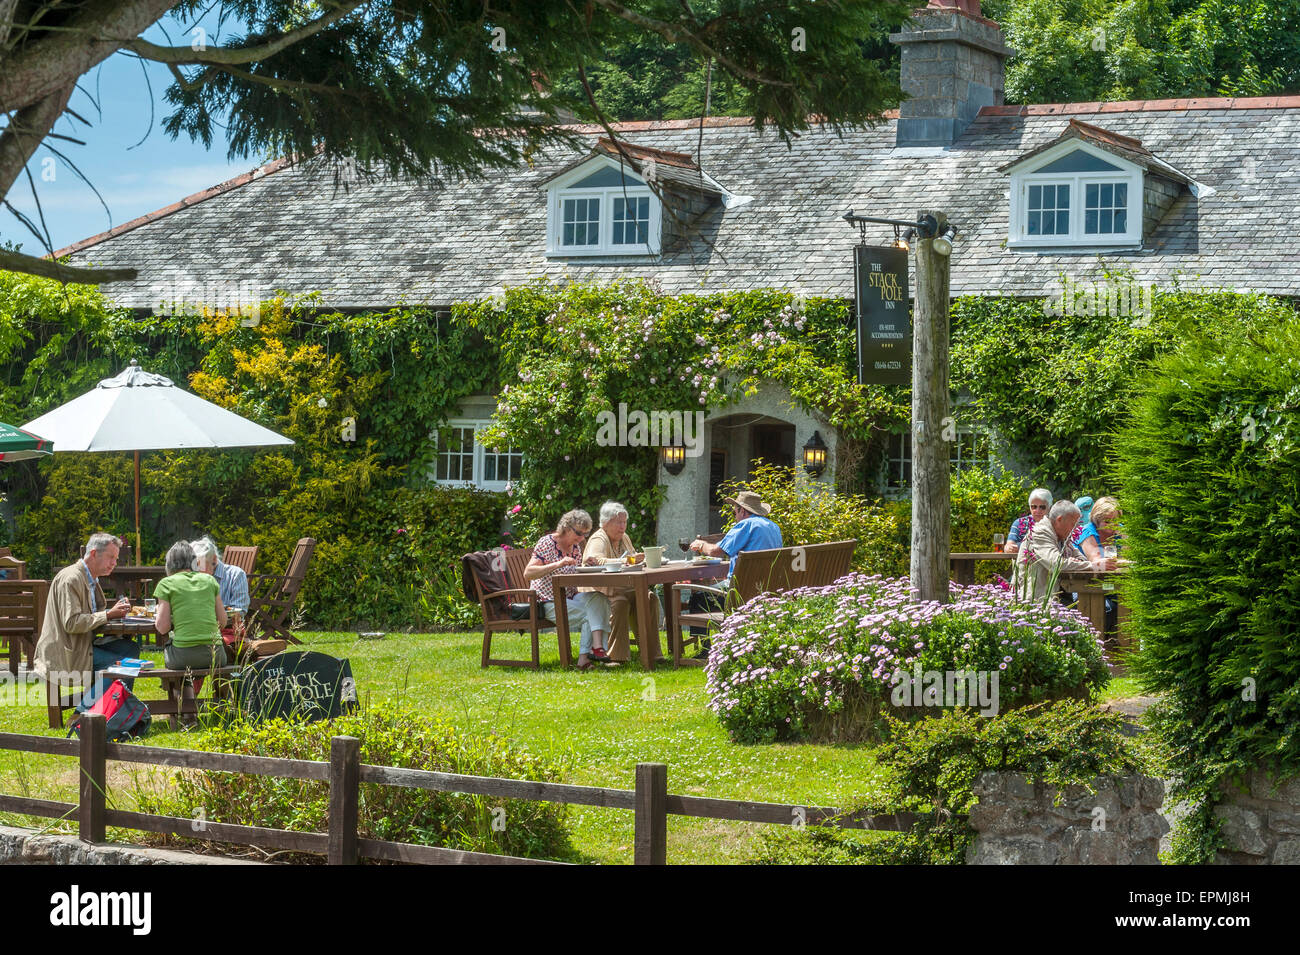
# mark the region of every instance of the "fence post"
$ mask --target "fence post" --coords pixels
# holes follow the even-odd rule
[[[667,844],[667,765],[659,763],[637,763],[635,777],[634,816],[634,865],[665,865]]]
[[[80,777],[78,818],[80,840],[91,843],[99,843],[105,841],[106,829],[105,817],[106,807],[106,718],[102,715],[83,714],[80,719]]]
[[[327,860],[329,865],[356,865],[358,857],[358,813],[359,791],[359,739],[348,736],[336,736],[331,739],[330,760],[330,799]]]

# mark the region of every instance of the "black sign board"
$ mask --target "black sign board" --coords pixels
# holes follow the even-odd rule
[[[309,721],[334,718],[352,710],[356,704],[356,688],[348,660],[334,658],[318,652],[290,652],[278,654],[256,662],[242,669],[240,685],[240,710],[248,719],[269,719],[282,718]]]
[[[855,284],[858,318],[858,380],[864,384],[911,384],[912,366],[912,333],[909,315],[908,274],[908,252],[894,247],[873,247],[860,245],[855,247]]]

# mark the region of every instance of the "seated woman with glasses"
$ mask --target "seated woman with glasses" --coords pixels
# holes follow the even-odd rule
[[[551,579],[555,573],[581,563],[582,544],[592,531],[593,521],[586,511],[574,509],[560,517],[555,531],[542,537],[535,546],[532,557],[523,574],[541,603],[541,615],[549,620],[555,620],[555,599]],[[605,648],[605,634],[611,612],[609,600],[604,594],[594,592],[578,593],[575,587],[566,588],[567,604],[571,622],[575,624],[588,624],[581,629],[578,669],[589,669],[594,661],[609,664],[610,659]]]
[[[1017,553],[1022,542],[1029,537],[1035,524],[1046,515],[1053,502],[1052,493],[1044,488],[1037,488],[1030,493],[1028,501],[1030,513],[1016,519],[1009,530],[1004,548],[1005,553]]]

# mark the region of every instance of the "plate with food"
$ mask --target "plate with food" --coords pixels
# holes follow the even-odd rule
[[[600,573],[607,569],[604,565],[576,565],[570,568],[566,572],[581,573],[579,574]]]

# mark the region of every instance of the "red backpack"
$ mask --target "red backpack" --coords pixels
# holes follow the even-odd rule
[[[151,715],[146,704],[130,692],[120,680],[115,680],[86,710],[79,707],[79,715],[71,722],[67,736],[80,735],[82,715],[103,715],[106,719],[106,739],[113,742],[143,737],[147,735],[151,721]]]

